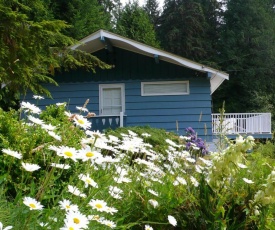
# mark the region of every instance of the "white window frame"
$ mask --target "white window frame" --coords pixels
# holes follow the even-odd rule
[[[189,95],[190,93],[189,85],[189,81],[156,81],[154,82],[141,82],[141,96],[153,96],[170,95]],[[172,84],[182,83],[187,84],[187,92],[179,92],[163,93],[144,93],[144,85],[148,85],[152,84],[156,85],[157,84],[162,85],[166,85],[170,83]]]
[[[114,115],[110,115],[104,114],[104,115],[102,114],[103,98],[103,89],[121,88],[121,96],[122,110],[121,112],[125,113],[125,85],[122,83],[118,83],[116,84],[99,84],[99,116],[117,116],[121,114]]]

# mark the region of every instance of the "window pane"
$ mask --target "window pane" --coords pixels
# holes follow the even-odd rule
[[[121,92],[121,88],[103,88],[102,91],[103,100],[102,101],[103,105],[102,106],[102,115],[119,115],[119,114],[122,110],[122,103]]]
[[[186,82],[174,82],[176,83],[171,82],[163,83],[165,82],[148,83],[144,82],[143,85],[143,95],[168,95],[187,94],[188,92],[188,83]]]

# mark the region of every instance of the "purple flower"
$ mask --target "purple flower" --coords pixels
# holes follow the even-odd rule
[[[200,150],[202,156],[206,155],[207,153],[208,155],[208,152],[205,145],[204,141],[200,138],[197,138],[197,137],[194,130],[192,129],[194,128],[189,127],[185,129],[188,137],[190,137],[190,141],[186,143],[186,149],[189,150],[190,150],[191,146],[191,143],[195,144]]]
[[[191,146],[191,142],[187,142],[186,145],[186,149],[189,150]]]
[[[188,136],[195,136],[195,130],[194,132],[193,128],[189,127],[185,129],[186,132]]]

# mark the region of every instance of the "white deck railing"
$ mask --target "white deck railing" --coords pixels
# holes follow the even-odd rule
[[[221,133],[230,134],[249,133],[253,134],[258,133],[260,134],[265,133],[271,134],[271,113],[224,113],[222,118],[220,114],[212,114],[212,133],[215,134]]]

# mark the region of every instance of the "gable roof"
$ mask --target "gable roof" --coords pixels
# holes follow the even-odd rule
[[[199,71],[207,73],[210,78],[211,94],[220,86],[225,79],[229,80],[229,75],[226,73],[190,60],[179,56],[144,44],[121,36],[104,30],[100,30],[86,37],[79,41],[79,43],[70,47],[72,49],[77,49],[91,53],[92,53],[105,48],[110,48],[113,46],[154,58],[156,57],[160,60],[178,65],[183,66]]]

